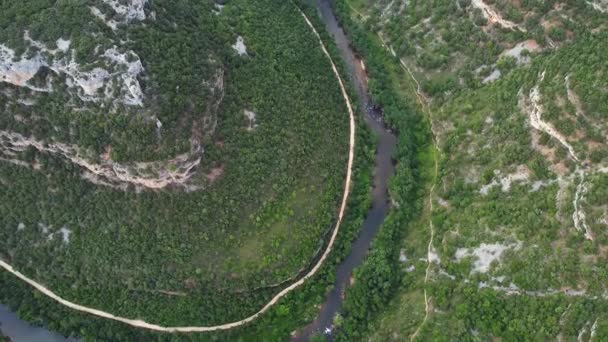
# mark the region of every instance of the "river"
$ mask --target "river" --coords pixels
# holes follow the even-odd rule
[[[314,333],[325,333],[331,331],[333,318],[342,306],[344,290],[349,283],[354,268],[362,263],[369,249],[371,243],[383,222],[390,208],[390,203],[387,188],[387,182],[394,172],[392,156],[396,146],[396,138],[382,121],[382,111],[371,102],[368,90],[368,80],[363,61],[356,54],[350,46],[350,41],[340,26],[332,10],[330,0],[311,0],[318,9],[319,15],[335,42],[346,65],[350,80],[356,92],[363,109],[363,117],[366,124],[378,138],[378,145],[375,159],[374,186],[372,193],[372,205],[362,226],[360,234],[353,244],[351,253],[347,257],[338,267],[336,273],[336,280],[332,290],[328,294],[316,319],[299,333],[295,340],[305,340]],[[5,306],[0,304],[0,331],[15,342],[46,341],[56,342],[69,340],[57,334],[40,327],[33,326],[21,320]]]
[[[372,193],[372,206],[363,222],[359,236],[353,244],[351,253],[338,267],[336,273],[336,280],[332,289],[328,294],[315,320],[301,331],[294,340],[298,341],[307,340],[310,335],[317,333],[331,335],[333,318],[339,311],[342,305],[345,290],[350,281],[353,270],[362,263],[377,232],[384,221],[390,207],[387,185],[388,179],[394,174],[394,168],[392,156],[396,146],[396,138],[382,121],[382,110],[372,103],[368,89],[368,80],[363,61],[359,58],[350,45],[350,41],[341,27],[331,7],[331,0],[311,0],[317,8],[320,17],[335,42],[348,69],[349,77],[352,84],[363,107],[363,116],[366,124],[378,138],[378,145],[375,159],[374,186]]]
[[[59,342],[74,341],[70,339],[67,339],[60,335],[41,327],[35,327],[26,322],[25,322],[18,318],[16,314],[10,311],[8,307],[0,304],[0,332],[15,342],[37,342],[41,341],[48,342]]]

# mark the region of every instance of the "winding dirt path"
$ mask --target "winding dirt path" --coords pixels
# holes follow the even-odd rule
[[[350,131],[348,164],[343,197],[339,212],[337,221],[326,249],[312,269],[300,279],[278,293],[262,308],[254,314],[239,321],[213,326],[197,326],[167,327],[146,322],[142,320],[125,318],[100,310],[74,303],[61,297],[39,283],[16,270],[9,264],[0,259],[0,266],[20,279],[27,283],[46,296],[71,309],[81,312],[124,323],[137,328],[143,328],[163,332],[207,332],[230,329],[244,325],[254,320],[267,311],[289,293],[293,291],[318,272],[332,250],[345,212],[351,184],[352,170],[354,159],[355,137],[355,118],[353,109],[342,79],[333,60],[327,50],[318,33],[306,15],[298,7],[298,10],[319,41],[320,47],[331,63],[332,69],[338,81],[349,113]]]

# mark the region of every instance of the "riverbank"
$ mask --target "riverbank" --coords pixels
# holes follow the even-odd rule
[[[398,148],[394,157],[397,161],[395,176],[390,180],[389,191],[393,207],[380,230],[365,261],[355,272],[352,285],[345,293],[345,298],[343,315],[334,320],[333,325],[338,340],[350,340],[363,338],[369,325],[393,298],[399,285],[404,282],[415,281],[424,270],[405,270],[400,261],[402,257],[401,242],[406,236],[419,238],[420,251],[425,251],[428,239],[426,226],[422,227],[420,222],[429,222],[425,209],[437,172],[436,168],[438,155],[432,138],[429,118],[425,113],[423,104],[418,103],[415,81],[401,67],[398,61],[389,54],[376,36],[359,27],[352,19],[352,7],[346,0],[334,1],[334,9],[342,25],[350,35],[355,49],[365,60],[370,79],[374,85],[371,89],[371,97],[384,111],[384,117],[388,125],[398,134]]]
[[[377,138],[378,142],[375,157],[375,165],[373,177],[372,204],[362,225],[358,237],[354,242],[350,254],[338,266],[336,272],[336,279],[331,290],[327,295],[318,315],[312,323],[308,325],[293,338],[297,341],[304,340],[313,334],[321,332],[331,333],[333,317],[340,311],[344,297],[344,293],[351,282],[354,268],[360,265],[367,255],[370,246],[390,210],[390,202],[388,192],[388,181],[394,173],[393,157],[396,147],[396,137],[384,123],[382,108],[376,105],[371,99],[369,93],[367,72],[365,68],[365,61],[360,58],[351,47],[350,41],[342,29],[333,13],[329,2],[325,0],[317,0],[314,4],[326,29],[333,39],[347,68],[351,84],[356,91],[362,106],[360,115],[362,116],[367,126]]]
[[[20,341],[38,341],[59,342],[72,341],[74,340],[67,339],[44,328],[33,326],[23,321],[14,313],[10,311],[8,307],[0,305],[0,331],[0,341],[2,341],[2,334],[11,341],[19,342]]]

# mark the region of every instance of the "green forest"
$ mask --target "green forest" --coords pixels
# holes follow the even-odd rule
[[[112,160],[146,161],[148,153],[130,148],[153,149],[155,161],[163,158],[183,141],[211,115],[217,116],[217,128],[207,137],[199,137],[205,153],[194,177],[201,177],[202,188],[190,191],[175,187],[158,190],[135,188],[118,189],[88,182],[80,167],[59,156],[30,148],[13,157],[21,163],[0,162],[1,258],[69,300],[127,317],[134,317],[168,325],[208,325],[238,320],[255,312],[284,285],[308,267],[325,244],[326,236],[333,226],[343,190],[348,146],[348,115],[338,84],[316,38],[292,3],[233,1],[218,13],[214,4],[206,1],[154,2],[143,8],[149,17],[142,25],[134,24],[112,30],[69,22],[62,19],[93,21],[84,3],[63,4],[41,1],[27,6],[5,3],[3,13],[13,13],[21,19],[3,23],[17,31],[28,28],[32,39],[50,44],[59,37],[70,38],[73,44],[91,31],[100,30],[104,36],[93,35],[99,39],[116,41],[129,36],[126,48],[136,52],[144,67],[144,112],[154,112],[163,124],[163,141],[158,141],[154,129],[151,135],[139,135],[136,125],[147,114],[120,108],[106,115],[101,105],[94,114],[51,104],[69,97],[59,89],[44,95],[6,83],[0,83],[8,95],[26,92],[36,100],[36,105],[18,110],[9,95],[3,97],[2,129],[36,137],[50,144],[56,141],[75,143],[92,150],[98,148],[81,139],[78,132],[89,133],[98,147],[108,145],[107,135],[112,141]],[[215,113],[211,113],[205,80],[212,65],[221,65],[224,79],[223,98]],[[15,292],[28,290],[3,285],[2,302],[20,307],[26,318],[31,314],[27,303],[19,303]],[[60,28],[44,31],[29,24],[56,25],[39,21],[33,14],[56,13]],[[35,125],[14,124],[17,115],[44,122],[55,134]],[[241,55],[231,47],[239,36],[244,38],[248,54]],[[254,127],[244,111],[256,113]],[[80,118],[96,130],[78,126]],[[50,105],[61,118],[44,109]],[[74,19],[70,13],[85,11]],[[97,41],[87,43],[95,51]],[[3,272],[3,281],[11,281]],[[17,50],[18,43],[8,43]]]
[[[371,208],[378,143],[364,116],[376,109],[398,142],[392,158],[395,170],[388,182],[389,212],[339,299],[341,306],[328,327],[303,338],[313,341],[605,340],[608,336],[608,200],[608,30],[608,8],[603,1],[385,0],[221,0],[109,0],[63,1],[37,0],[25,5],[7,2],[0,4],[0,152],[0,259],[71,301],[122,316],[165,326],[210,326],[237,321],[256,313],[275,295],[308,272],[325,249],[336,221],[344,187],[348,150],[348,111],[330,63],[302,14],[311,22],[341,75],[357,113],[355,159],[349,200],[334,247],[317,273],[250,323],[224,331],[200,333],[159,333],[77,312],[61,306],[5,271],[0,272],[0,302],[31,324],[84,340],[143,341],[278,341],[296,339],[316,319],[336,281]],[[362,66],[372,102],[362,98],[349,60],[322,11],[329,3]]]

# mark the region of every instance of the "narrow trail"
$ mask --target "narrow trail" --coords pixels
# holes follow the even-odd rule
[[[433,116],[428,103],[428,99],[422,91],[420,84],[404,61],[400,58],[400,64],[403,70],[407,72],[416,86],[415,93],[418,100],[424,112],[428,117],[431,127],[431,131],[433,143],[436,153],[433,154],[434,166],[434,172],[432,184],[429,191],[428,206],[430,215],[429,222],[429,228],[430,236],[427,248],[427,267],[425,273],[424,283],[425,317],[421,323],[410,337],[410,341],[415,340],[421,329],[427,321],[432,310],[432,297],[427,295],[426,285],[428,282],[430,277],[432,264],[436,256],[433,246],[435,231],[432,219],[432,215],[434,207],[433,199],[434,197],[434,192],[438,179],[438,155],[440,152],[438,141],[438,136],[434,126]]]
[[[425,316],[423,320],[414,332],[410,337],[410,341],[415,340],[423,326],[424,326],[428,319],[432,310],[432,297],[428,296],[426,286],[430,277],[433,260],[436,258],[433,246],[435,232],[432,220],[432,215],[434,207],[433,203],[434,191],[437,182],[438,170],[438,164],[437,155],[434,158],[434,178],[433,183],[429,191],[429,195],[428,199],[430,216],[429,221],[430,238],[427,247],[427,267],[425,273],[424,284]],[[439,149],[436,144],[435,147],[439,153]]]
[[[300,279],[276,294],[266,305],[253,315],[238,321],[212,326],[190,326],[168,327],[150,323],[140,320],[116,316],[110,313],[74,303],[61,297],[39,283],[16,270],[9,264],[0,259],[0,266],[48,297],[69,308],[77,311],[120,322],[138,328],[142,328],[156,331],[173,333],[178,332],[207,332],[232,329],[250,323],[266,312],[281,299],[300,286],[307,280],[315,275],[328,257],[333,248],[345,212],[350,189],[354,159],[355,137],[355,115],[343,81],[333,60],[327,50],[317,31],[304,13],[294,4],[312,31],[318,39],[321,49],[331,63],[332,69],[337,79],[348,110],[350,130],[348,163],[343,196],[337,220],[326,249],[312,269]]]

